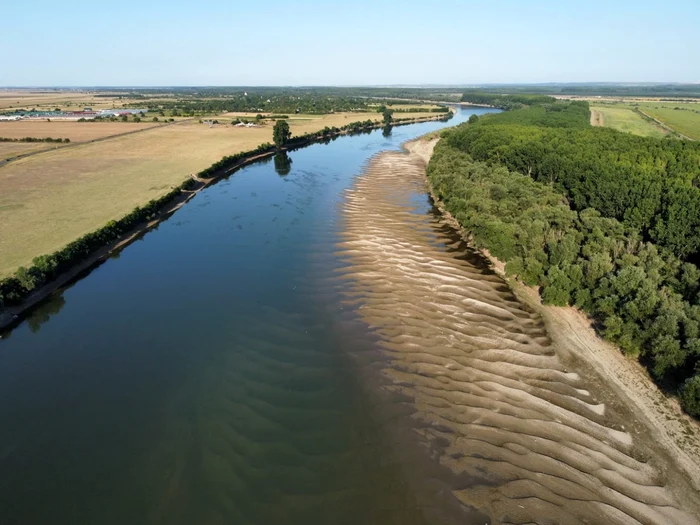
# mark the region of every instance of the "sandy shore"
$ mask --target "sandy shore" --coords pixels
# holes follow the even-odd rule
[[[425,213],[425,162],[429,159],[435,141],[421,141],[407,145],[412,154],[389,152],[376,156],[346,196],[343,212],[345,238],[337,248],[348,260],[348,303],[358,307],[363,319],[376,333],[387,360],[381,372],[388,382],[384,388],[411,401],[406,409],[415,440],[424,444],[432,459],[452,472],[452,493],[461,503],[489,514],[493,523],[699,524],[700,509],[695,454],[679,442],[665,421],[666,411],[658,409],[658,390],[652,403],[655,388],[640,368],[596,337],[586,319],[573,310],[542,308],[537,298],[516,287],[516,294],[497,273],[500,265],[474,252],[443,216]],[[672,423],[684,427],[682,415]]]
[[[627,358],[619,348],[597,336],[589,317],[583,312],[573,307],[544,306],[536,289],[506,277],[503,263],[483,249],[482,254],[489,259],[494,269],[502,278],[506,279],[518,298],[540,313],[547,323],[550,334],[562,347],[569,348],[578,357],[583,359],[597,370],[644,424],[639,432],[651,432],[654,441],[661,445],[681,470],[686,473],[696,490],[700,493],[700,423],[684,413],[676,399],[666,395],[658,388],[644,368],[635,360]],[[427,164],[438,139],[433,138],[428,140],[418,140],[404,145],[410,152],[418,156]],[[442,213],[449,217],[453,226],[459,227],[457,221],[441,208]]]

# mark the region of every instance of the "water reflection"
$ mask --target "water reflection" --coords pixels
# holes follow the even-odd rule
[[[291,170],[292,160],[286,151],[280,151],[275,154],[274,159],[274,168],[277,174],[281,176],[285,176],[289,174]]]
[[[42,325],[49,321],[52,316],[60,312],[65,305],[65,300],[63,294],[53,294],[44,302],[31,313],[27,319],[27,324],[32,333],[38,333]]]

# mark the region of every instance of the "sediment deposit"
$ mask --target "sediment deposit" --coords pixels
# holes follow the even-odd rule
[[[439,463],[455,474],[452,492],[457,499],[490,515],[495,524],[698,524],[698,497],[684,477],[674,474],[666,457],[635,437],[625,426],[627,413],[604,402],[599,381],[588,366],[578,366],[568,350],[554,345],[540,316],[517,300],[505,282],[490,269],[486,260],[465,244],[458,234],[427,204],[424,161],[417,155],[389,152],[375,156],[344,199],[344,238],[337,248],[349,264],[343,273],[350,282],[347,302],[358,307],[363,320],[379,335],[379,346],[387,358],[381,369],[384,388],[411,402],[411,438],[421,442]]]

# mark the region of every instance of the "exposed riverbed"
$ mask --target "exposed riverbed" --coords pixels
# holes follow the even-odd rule
[[[381,368],[385,390],[401,396],[406,409],[403,424],[435,460],[453,473],[452,492],[462,503],[485,510],[496,523],[536,523],[675,524],[698,523],[698,495],[663,450],[645,435],[643,425],[631,430],[638,417],[623,406],[596,372],[577,355],[579,349],[554,343],[538,313],[520,303],[484,257],[470,249],[425,199],[424,162],[420,156],[389,152],[376,156],[348,194],[344,209],[345,241],[338,246],[347,259],[348,304],[358,307],[365,322],[374,329],[387,360]]]

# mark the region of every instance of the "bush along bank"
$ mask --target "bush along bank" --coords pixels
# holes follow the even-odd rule
[[[75,240],[56,252],[34,258],[30,267],[20,267],[13,276],[0,280],[0,328],[12,321],[3,319],[4,310],[11,308],[17,312],[21,312],[25,301],[31,295],[43,292],[50,293],[53,289],[50,284],[61,276],[87,260],[99,250],[122,239],[140,225],[145,225],[156,218],[161,211],[170,205],[186,191],[200,189],[219,177],[229,174],[235,169],[264,156],[272,155],[277,149],[273,144],[265,143],[252,150],[225,157],[198,173],[195,178],[190,178],[163,196],[135,209],[124,217],[116,221],[111,221],[104,226]],[[384,127],[382,122],[368,120],[361,122],[353,122],[341,127],[327,127],[318,131],[291,138],[283,149],[296,149],[312,143],[330,140],[341,135],[367,132]],[[418,119],[395,119],[394,124],[401,125],[430,120],[445,120],[453,115],[437,115]],[[196,179],[204,179],[204,184],[199,183]]]
[[[670,251],[646,241],[641,231],[589,207],[572,208],[566,196],[554,184],[537,181],[525,174],[513,171],[492,157],[489,161],[475,160],[469,151],[470,141],[464,141],[459,127],[444,133],[427,168],[434,194],[471,237],[476,247],[486,249],[505,264],[506,273],[528,285],[538,287],[543,303],[558,306],[574,305],[591,316],[600,335],[618,345],[626,354],[638,357],[663,390],[679,395],[683,409],[696,418],[700,418],[700,269]],[[476,134],[478,125],[470,124],[472,134]],[[498,152],[497,142],[491,142],[492,151]]]

